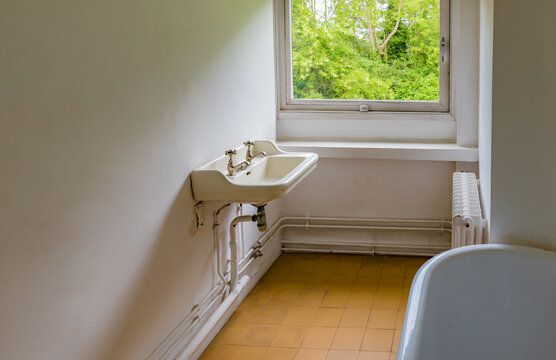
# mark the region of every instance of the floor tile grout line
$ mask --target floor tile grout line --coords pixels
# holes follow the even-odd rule
[[[294,261],[288,260],[289,264],[285,264],[284,261],[275,263],[281,268],[282,277],[286,274],[291,274],[293,278],[292,283],[288,283],[284,280],[272,286],[268,286],[268,277],[255,286],[255,289],[270,289],[270,297],[264,301],[255,299],[252,303],[246,300],[242,305],[248,305],[262,307],[261,314],[265,307],[276,306],[286,308],[288,313],[294,308],[309,309],[334,309],[341,310],[341,314],[336,326],[330,326],[334,331],[334,335],[327,349],[323,350],[329,352],[337,349],[332,349],[335,340],[339,329],[346,328],[374,329],[391,331],[392,336],[389,354],[395,354],[394,344],[396,340],[396,332],[400,332],[403,324],[403,315],[407,303],[408,289],[416,270],[425,261],[421,260],[417,263],[409,263],[407,258],[390,262],[387,257],[382,257],[380,261],[366,262],[362,260],[352,261],[360,266],[355,265],[351,268],[357,267],[356,271],[349,272],[350,266],[341,268],[340,264],[347,264],[351,263],[343,260],[344,256],[336,257],[341,260],[336,262],[336,267],[333,276],[338,281],[343,278],[351,283],[347,286],[343,286],[339,283],[328,283],[322,287],[317,287],[309,281],[310,276],[318,272],[316,264],[309,272],[298,273],[291,271],[304,256],[300,255],[295,257]],[[378,326],[369,327],[370,317],[374,310],[390,310],[395,312],[394,328],[383,329]],[[364,327],[344,326],[353,324],[341,323],[347,310],[354,310],[367,311],[367,320]],[[314,306],[298,303],[303,292],[322,292],[319,303]],[[365,306],[350,306],[350,297],[356,292],[369,294],[373,299]],[[398,297],[394,295],[396,306],[390,305],[388,298],[382,299],[383,303],[377,305],[375,296],[380,293],[398,293]],[[273,299],[279,295],[276,293],[285,289],[296,294],[293,298],[283,302],[274,303]],[[347,295],[347,300],[328,304],[324,302],[328,294],[336,293],[339,292]],[[377,286],[369,287],[363,287],[357,281],[363,278],[373,278],[378,279]],[[369,272],[364,272],[365,264],[376,264],[380,269],[380,275],[376,272],[369,276]],[[384,267],[394,269],[404,267],[404,273],[383,273]],[[286,326],[287,313],[285,318],[279,323],[268,322],[277,327],[278,331]],[[295,357],[302,346],[307,333],[305,333],[298,348],[293,347],[296,351]],[[265,348],[265,355],[271,347],[278,332]],[[249,329],[258,323],[256,318],[248,323]],[[365,351],[361,349],[363,342],[362,338],[359,348],[358,352]],[[279,276],[276,271],[268,272],[274,276]],[[310,325],[304,327],[310,327],[315,324],[313,318]],[[411,273],[407,273],[411,264],[412,269]],[[402,286],[392,285],[400,282]],[[239,347],[252,345],[235,345]],[[295,279],[296,276],[304,280]],[[317,261],[322,258],[318,256]]]

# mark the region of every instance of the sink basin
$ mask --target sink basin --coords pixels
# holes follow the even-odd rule
[[[303,153],[285,152],[281,150],[271,141],[256,141],[253,150],[254,155],[263,150],[267,155],[263,157],[258,157],[252,160],[251,165],[244,170],[236,172],[233,176],[227,176],[228,156],[223,156],[196,170],[192,171],[191,176],[193,195],[196,201],[206,201],[213,200],[263,205],[270,201],[281,197],[290,191],[306,176],[316,167],[318,156],[312,153]],[[234,165],[244,160],[247,147],[236,148],[238,154],[234,156]]]

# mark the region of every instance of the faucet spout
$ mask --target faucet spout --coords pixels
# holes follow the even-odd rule
[[[250,162],[253,159],[259,156],[264,157],[266,156],[266,153],[263,151],[261,151],[254,155],[250,156],[248,161]]]
[[[229,158],[227,166],[228,176],[233,176],[237,170],[245,170],[250,165],[248,161],[244,161],[238,164],[234,165],[233,162],[233,156],[238,152],[235,150],[229,150],[224,153],[229,156]]]

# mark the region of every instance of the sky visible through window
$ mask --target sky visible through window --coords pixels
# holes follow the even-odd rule
[[[294,99],[330,99],[439,101],[439,45],[440,9],[439,0],[292,0],[292,70]]]

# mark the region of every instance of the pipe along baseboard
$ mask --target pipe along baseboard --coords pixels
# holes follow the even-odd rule
[[[342,230],[356,229],[363,230],[426,231],[451,232],[451,222],[443,219],[426,220],[420,219],[380,219],[317,217],[283,217],[273,224],[241,259],[235,258],[235,265],[230,268],[230,293],[226,296],[227,284],[220,282],[203,298],[170,334],[162,344],[149,356],[148,360],[193,360],[200,356],[256,283],[277,258],[281,250],[287,252],[339,253],[350,254],[433,255],[446,249],[442,247],[414,245],[410,247],[393,244],[388,245],[380,244],[316,243],[281,241],[281,246],[275,241],[283,229],[290,228],[324,228]],[[253,221],[252,214],[236,217],[235,225],[230,224],[230,230],[239,223]],[[232,288],[232,278],[240,277],[244,273],[251,270],[256,269],[257,276],[242,276]],[[237,250],[237,241],[235,231],[230,231],[230,246],[234,243]],[[270,252],[264,249],[270,244],[276,244],[276,249],[272,246]],[[219,274],[226,280],[228,274]],[[261,261],[254,261],[263,254]],[[211,316],[205,320],[205,316],[213,312]]]

